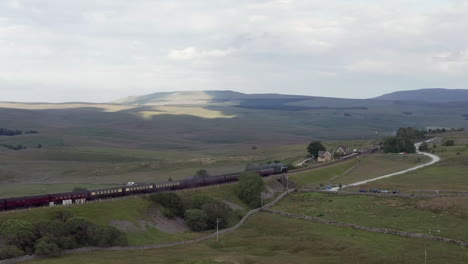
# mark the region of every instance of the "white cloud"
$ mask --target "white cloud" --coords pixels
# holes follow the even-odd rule
[[[183,61],[190,60],[196,60],[211,59],[222,58],[231,55],[234,51],[235,50],[231,48],[223,50],[218,49],[208,50],[198,50],[197,48],[193,47],[187,47],[187,48],[179,50],[175,49],[170,51],[168,55],[169,58],[175,60],[179,60]]]
[[[222,1],[154,0],[83,0],[79,1],[33,0],[0,0],[0,100],[34,101],[40,96],[55,96],[53,100],[63,101],[84,100],[94,101],[111,100],[121,96],[161,91],[195,89],[235,89],[245,92],[286,92],[327,96],[371,97],[381,90],[390,91],[435,86],[453,88],[468,88],[468,36],[468,5],[462,0],[441,1],[429,0],[362,1],[318,0],[229,0]]]

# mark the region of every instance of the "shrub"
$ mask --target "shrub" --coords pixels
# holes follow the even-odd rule
[[[184,214],[184,208],[182,200],[176,193],[157,193],[150,196],[150,199],[155,202],[158,203],[167,209],[168,209],[171,214],[175,216],[183,216]]]
[[[26,253],[32,253],[34,244],[38,237],[38,233],[34,225],[26,221],[17,219],[10,219],[3,223],[0,227],[0,233],[4,238],[7,245],[15,246]]]
[[[453,146],[454,144],[454,140],[446,140],[444,143],[445,146]]]
[[[207,222],[208,218],[207,214],[203,211],[198,209],[191,209],[186,211],[184,215],[185,221],[191,230],[196,231],[200,231],[204,230],[208,227]]]
[[[206,195],[200,194],[196,194],[198,195],[194,195],[191,201],[191,206],[189,206],[193,209],[199,209],[201,210],[204,204],[216,200]]]
[[[261,176],[257,174],[249,173],[244,173],[240,175],[238,183],[236,190],[237,194],[240,199],[248,204],[252,207],[259,207],[261,204],[261,194],[265,189],[265,184]]]
[[[65,229],[67,233],[73,237],[76,242],[80,245],[85,245],[89,244],[88,229],[94,225],[96,225],[85,219],[81,218],[70,218],[65,224]]]
[[[74,217],[74,215],[71,211],[62,209],[55,211],[52,214],[52,219],[54,219],[58,220],[62,222],[65,222],[70,219]]]
[[[0,249],[0,260],[13,258],[21,256],[25,254],[22,250],[15,246],[8,245]]]
[[[58,256],[61,254],[61,250],[57,244],[57,242],[55,238],[48,236],[44,236],[37,241],[35,245],[35,253],[42,256],[46,256],[53,257]]]
[[[91,246],[92,245],[100,247],[123,246],[128,245],[128,241],[125,233],[112,226],[103,226],[93,225],[88,230],[88,235]]]

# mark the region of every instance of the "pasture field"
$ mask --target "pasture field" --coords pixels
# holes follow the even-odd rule
[[[116,251],[98,251],[72,254],[56,258],[42,259],[26,262],[30,264],[81,263],[191,263],[263,263],[267,264],[298,263],[411,263],[424,263],[424,255],[426,250],[428,263],[466,263],[468,256],[466,249],[443,243],[360,231],[351,229],[319,224],[265,213],[258,213],[248,220],[245,225],[235,232],[219,236],[221,241],[217,245],[214,239],[194,244],[159,249]]]
[[[445,133],[434,136],[444,137],[444,140],[451,139],[455,140],[455,146],[445,146],[439,143],[432,149],[433,153],[441,157],[441,161],[433,165],[401,175],[396,176],[384,179],[361,186],[350,188],[352,190],[363,188],[396,189],[408,191],[416,190],[435,191],[433,190],[448,191],[468,191],[468,132],[459,132],[455,133]]]
[[[350,223],[370,227],[384,228],[417,233],[428,234],[450,238],[468,242],[468,226],[465,224],[468,219],[468,197],[453,197],[419,198],[380,197],[360,195],[342,195],[322,193],[297,193],[287,197],[281,201],[273,209],[301,215],[304,215],[322,218],[328,220]]]
[[[381,153],[365,156],[328,167],[310,171],[298,173],[290,176],[290,179],[301,187],[319,187],[320,184],[325,185],[333,184],[334,185],[351,183],[384,175],[385,174],[399,171],[425,163],[430,160],[426,156],[418,155],[379,154]]]
[[[294,144],[290,145],[276,146],[271,147],[223,148],[199,151],[165,150],[133,149],[122,147],[76,147],[34,148],[18,151],[0,151],[0,197],[22,196],[56,192],[69,192],[75,187],[83,187],[94,189],[111,185],[121,185],[130,181],[135,182],[161,182],[166,181],[170,178],[174,180],[187,178],[195,174],[199,169],[206,169],[210,175],[216,175],[244,171],[247,164],[252,163],[261,164],[277,160],[287,164],[295,164],[307,158],[306,144]],[[356,140],[352,141],[329,141],[323,142],[328,149],[332,149],[339,145],[345,145],[360,148],[370,145],[369,141]],[[312,167],[316,164],[308,164]]]

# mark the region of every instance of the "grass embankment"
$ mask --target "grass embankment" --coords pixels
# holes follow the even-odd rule
[[[325,225],[264,213],[259,213],[248,220],[245,225],[235,232],[220,236],[220,243],[216,244],[214,239],[194,244],[159,249],[126,251],[99,251],[74,254],[57,258],[36,260],[27,263],[55,264],[60,263],[137,263],[263,263],[267,264],[284,263],[414,263],[424,262],[424,252],[427,251],[429,263],[466,263],[468,256],[465,249],[452,245],[442,243],[360,231],[351,229]]]
[[[0,152],[0,197],[7,197],[42,194],[46,193],[71,191],[75,187],[99,188],[103,185],[118,184],[124,184],[129,181],[138,182],[159,182],[166,181],[170,178],[174,180],[186,178],[195,174],[198,169],[205,169],[212,175],[244,171],[247,163],[262,163],[280,160],[287,163],[300,159],[299,157],[305,156],[305,145],[289,145],[281,147],[264,148],[237,150],[239,149],[223,149],[198,152],[164,151],[145,150],[121,148],[105,148],[77,147],[30,149],[18,151],[8,151]]]
[[[278,204],[274,209],[287,212],[354,224],[370,227],[377,227],[417,233],[429,234],[446,237],[468,242],[468,227],[466,223],[468,219],[468,197],[440,197],[431,199],[413,198],[383,197],[352,195],[341,195],[318,193],[307,193],[303,194],[294,194],[287,197]]]
[[[364,185],[359,187],[366,188],[393,189],[406,190],[428,190],[432,191],[436,190],[451,191],[468,191],[468,139],[468,132],[460,132],[456,133],[446,133],[438,135],[450,139],[455,139],[455,146],[444,146],[441,144],[437,144],[436,148],[432,148],[435,154],[441,157],[441,161],[431,166],[407,173],[403,175],[400,175]]]
[[[320,184],[324,185],[331,184],[335,185],[342,184],[347,184],[384,175],[390,173],[399,171],[425,163],[430,160],[426,156],[420,155],[377,154],[372,154],[374,155],[363,156],[358,159],[355,159],[328,167],[291,175],[290,178],[293,182],[297,183],[299,187],[307,186],[312,187],[316,187]]]
[[[124,199],[106,200],[92,202],[81,205],[33,208],[22,210],[9,211],[0,213],[0,224],[12,218],[27,220],[33,223],[43,220],[50,219],[55,211],[60,210],[64,210],[71,211],[75,216],[84,218],[100,225],[107,225],[111,224],[115,221],[124,222],[126,226],[132,227],[126,230],[130,245],[138,245],[155,244],[196,238],[210,232],[187,232],[172,234],[162,232],[152,225],[154,221],[155,212],[160,206],[155,204],[145,197],[128,197]],[[235,205],[237,209],[250,210],[249,206],[239,200],[234,191],[235,184],[227,184],[177,192],[186,204],[194,194],[202,194],[228,202]],[[235,224],[238,219],[229,219],[229,225]]]

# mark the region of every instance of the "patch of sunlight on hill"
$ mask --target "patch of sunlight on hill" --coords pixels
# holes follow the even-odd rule
[[[141,111],[137,113],[144,119],[150,119],[156,115],[190,115],[199,117],[204,118],[212,119],[217,118],[233,118],[237,115],[226,115],[219,111],[212,110],[206,109],[202,107],[194,107],[172,106],[158,106],[160,107],[155,107],[151,108],[155,111]]]
[[[76,103],[70,104],[38,104],[34,103],[30,104],[24,103],[12,103],[0,102],[0,108],[18,109],[31,110],[39,110],[62,109],[85,108],[98,108],[103,109],[104,112],[116,112],[135,108],[135,106],[116,105],[112,104],[74,104]]]

